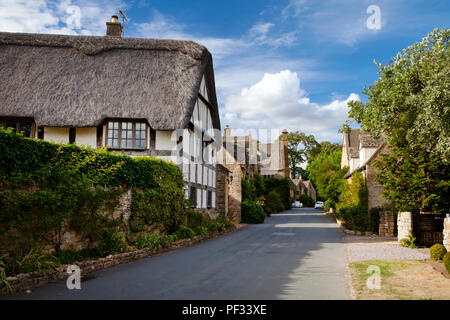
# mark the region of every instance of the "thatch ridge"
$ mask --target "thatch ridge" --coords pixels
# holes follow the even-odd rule
[[[33,46],[54,47],[73,48],[87,55],[95,55],[109,50],[116,49],[154,50],[178,51],[188,55],[196,60],[201,60],[207,52],[207,49],[203,46],[191,41],[181,40],[155,39],[131,38],[101,37],[103,36],[83,36],[67,35],[45,34],[16,33],[0,32],[0,45],[10,45]]]

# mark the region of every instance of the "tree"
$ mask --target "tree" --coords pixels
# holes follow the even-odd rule
[[[341,151],[342,147],[340,144],[336,143],[331,143],[327,141],[325,141],[315,146],[317,147],[312,148],[309,153],[308,164],[312,162],[319,154],[330,154],[335,151]]]
[[[289,167],[290,171],[294,177],[297,177],[305,171],[301,167],[301,165],[308,160],[309,154],[312,149],[318,146],[318,143],[315,139],[313,135],[307,135],[299,131],[288,133],[288,147]],[[282,136],[280,136],[279,139],[281,141]]]
[[[444,211],[449,208],[449,199],[450,119],[450,59],[448,43],[450,29],[440,31],[436,29],[419,42],[398,53],[391,64],[384,66],[378,63],[380,77],[373,85],[363,91],[368,97],[369,102],[365,103],[354,101],[349,102],[349,117],[360,123],[363,130],[371,132],[375,138],[383,134],[392,152],[382,156],[377,166],[381,169],[378,179],[385,187],[384,196],[392,201],[394,206],[401,211],[419,208],[425,211]]]
[[[314,156],[312,161],[309,162],[306,172],[309,178],[313,183],[315,185],[318,196],[322,199],[337,202],[341,193],[344,189],[345,181],[343,178],[348,169],[347,167],[340,169],[341,150],[334,147],[328,142],[326,142],[323,149],[318,155]]]

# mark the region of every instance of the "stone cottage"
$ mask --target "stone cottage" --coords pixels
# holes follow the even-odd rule
[[[376,160],[380,154],[388,152],[388,148],[383,138],[375,139],[368,133],[361,133],[359,129],[350,129],[349,131],[344,133],[343,142],[341,164],[341,168],[345,166],[349,166],[349,171],[344,177],[350,181],[353,173],[360,172],[363,174],[366,184],[368,193],[368,205],[369,209],[377,207],[381,207],[389,202],[388,200],[382,197],[383,186],[377,183],[376,178],[380,170],[374,166]]]
[[[103,37],[95,36],[76,36],[40,34],[0,33],[0,75],[3,80],[0,90],[0,125],[10,127],[30,138],[63,143],[71,143],[123,153],[133,156],[150,156],[172,161],[182,170],[187,189],[187,196],[203,211],[213,210],[216,206],[216,162],[217,152],[221,144],[220,123],[215,85],[212,56],[206,48],[193,42],[169,40],[121,38],[122,27],[115,16],[112,21],[107,23],[107,35]]]
[[[242,193],[241,182],[244,177],[248,176],[252,176],[256,173],[266,177],[285,178],[289,178],[289,171],[287,153],[287,130],[283,131],[283,135],[282,140],[271,143],[260,143],[252,138],[250,134],[246,136],[231,136],[231,129],[227,126],[224,130],[223,142],[222,147],[219,151],[218,156],[217,177],[218,175],[217,188],[218,199],[217,206],[217,212],[224,214],[239,224],[241,217],[241,209]]]

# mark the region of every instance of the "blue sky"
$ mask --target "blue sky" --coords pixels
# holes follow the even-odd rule
[[[217,1],[195,0],[187,1],[165,0],[29,0],[0,0],[0,31],[101,35],[105,35],[105,22],[120,8],[126,12],[130,20],[127,25],[125,37],[162,38],[193,40],[206,46],[213,55],[222,126],[228,124],[238,133],[261,128],[298,130],[314,135],[320,140],[341,141],[337,130],[346,118],[348,101],[355,99],[366,100],[361,93],[364,86],[372,84],[377,78],[377,67],[373,64],[374,59],[385,64],[402,49],[421,39],[434,28],[449,29],[450,13],[450,2],[442,0],[415,1],[397,0],[326,0],[322,1],[304,0]],[[376,5],[380,11],[380,29],[369,29],[366,22],[372,14],[365,12],[370,5]]]

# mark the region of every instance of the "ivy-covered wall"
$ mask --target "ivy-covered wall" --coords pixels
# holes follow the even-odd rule
[[[124,155],[112,154],[104,150],[94,150],[73,145],[60,145],[38,140],[29,139],[0,127],[0,262],[6,265],[6,274],[32,271],[42,268],[53,259],[68,260],[65,243],[68,237],[83,244],[82,256],[100,256],[123,251],[149,231],[156,230],[159,235],[169,235],[178,231],[182,225],[187,223],[189,213],[184,204],[184,185],[181,172],[176,165],[165,161],[146,157],[132,158]],[[130,210],[120,210],[124,205],[124,200],[128,205]],[[125,220],[120,212],[128,214]],[[79,252],[71,254],[80,257]]]

